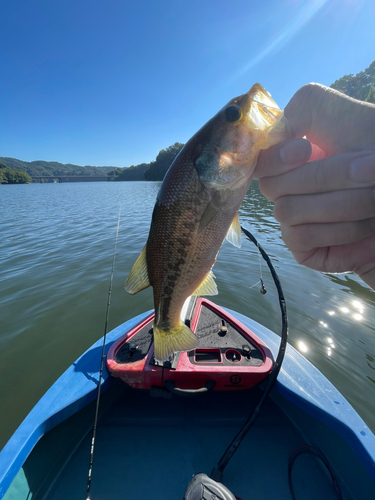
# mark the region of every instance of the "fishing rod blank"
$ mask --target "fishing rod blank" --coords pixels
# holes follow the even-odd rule
[[[112,267],[109,286],[107,305],[106,312],[103,342],[99,375],[97,396],[93,432],[91,443],[90,460],[87,480],[86,493],[86,500],[90,500],[90,493],[92,477],[92,473],[95,443],[97,426],[99,407],[100,397],[101,383],[104,364],[105,354],[106,338],[109,315],[110,306],[114,271],[116,251],[119,231],[121,209],[120,207],[118,218],[114,250],[112,263]]]

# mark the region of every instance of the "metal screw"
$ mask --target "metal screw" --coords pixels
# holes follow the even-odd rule
[[[139,347],[138,346],[135,342],[131,342],[129,345],[129,351],[132,352],[137,351],[135,350]]]

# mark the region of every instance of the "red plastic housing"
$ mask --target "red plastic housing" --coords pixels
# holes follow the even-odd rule
[[[258,366],[238,365],[243,353],[238,349],[230,348],[226,349],[214,347],[199,347],[193,351],[180,353],[175,369],[149,364],[153,357],[153,343],[144,358],[134,362],[120,363],[116,362],[116,355],[125,342],[130,342],[132,337],[148,324],[152,327],[154,314],[149,316],[115,342],[110,349],[107,356],[107,368],[114,377],[118,377],[133,388],[146,389],[153,387],[163,387],[166,381],[173,381],[176,388],[186,390],[196,390],[204,387],[208,381],[215,381],[214,390],[221,391],[249,389],[263,380],[271,371],[273,364],[272,354],[267,346],[250,330],[235,318],[218,306],[206,299],[199,298],[191,322],[191,328],[195,333],[198,323],[202,308],[204,306],[215,313],[228,324],[232,327],[261,352],[263,359]]]

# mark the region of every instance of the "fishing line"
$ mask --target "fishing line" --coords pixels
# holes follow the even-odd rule
[[[255,287],[258,283],[261,283],[261,286],[260,293],[264,295],[268,292],[267,291],[264,285],[262,273],[262,263],[261,254],[259,246],[259,244],[255,239],[254,243],[257,247],[258,252],[259,270],[260,280],[254,285],[251,288]],[[251,216],[254,222],[254,227],[255,225],[255,206],[254,197],[253,184],[251,184]]]
[[[255,283],[255,284],[248,288],[250,288],[251,289],[258,285],[260,283],[261,283],[260,279],[259,281]]]
[[[258,403],[250,414],[247,420],[228,447],[216,466],[212,471],[210,477],[216,481],[222,482],[223,474],[225,468],[239,446],[241,442],[252,426],[260,412],[264,402],[268,396],[278,376],[285,353],[287,344],[288,328],[288,323],[285,299],[279,278],[268,256],[256,239],[251,233],[241,226],[241,229],[244,233],[258,248],[263,258],[266,262],[269,268],[277,290],[282,320],[282,326],[281,339],[278,354],[270,375],[267,379],[264,391]]]
[[[119,230],[121,211],[121,206],[119,212],[117,225],[115,242],[110,279],[107,303],[105,322],[103,341],[100,367],[98,383],[98,387],[93,432],[91,443],[90,460],[88,472],[86,491],[86,500],[90,500],[89,496],[91,487],[94,451],[96,436],[97,424],[98,418],[100,397],[101,383],[104,364],[107,329],[108,323],[112,289],[115,262],[116,252]]]

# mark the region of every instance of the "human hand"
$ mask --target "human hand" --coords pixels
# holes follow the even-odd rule
[[[375,290],[375,106],[352,99],[332,89],[316,84],[309,84],[298,90],[285,109],[285,116],[292,130],[292,139],[261,152],[255,171],[255,178],[259,178],[260,191],[274,203],[274,215],[281,225],[282,237],[298,263],[319,271],[334,273],[354,271],[370,286]]]

